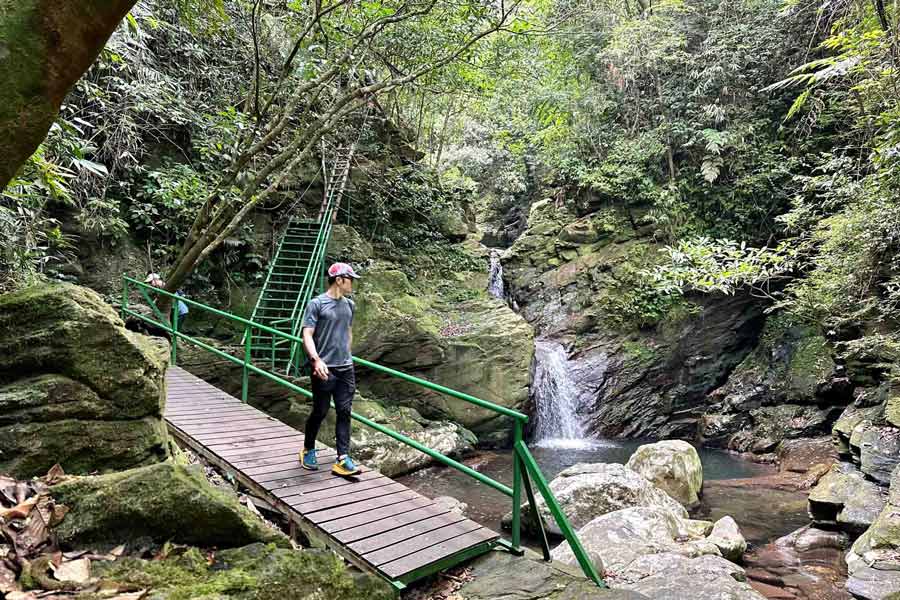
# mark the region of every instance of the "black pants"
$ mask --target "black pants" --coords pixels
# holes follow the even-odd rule
[[[312,375],[313,409],[306,422],[304,446],[308,450],[313,448],[322,422],[327,415],[332,398],[336,409],[336,447],[338,456],[349,454],[350,436],[350,426],[352,402],[355,391],[355,376],[354,367],[350,365],[345,367],[330,367],[327,381]]]

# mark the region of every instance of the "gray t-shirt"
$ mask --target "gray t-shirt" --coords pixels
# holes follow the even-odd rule
[[[302,328],[314,328],[313,339],[317,352],[328,367],[339,367],[353,365],[349,345],[349,334],[355,310],[355,303],[350,299],[345,297],[337,300],[324,293],[312,299],[308,304],[304,316]]]

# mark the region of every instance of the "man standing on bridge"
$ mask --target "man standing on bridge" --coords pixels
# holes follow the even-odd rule
[[[304,348],[312,366],[313,411],[306,421],[304,447],[300,457],[302,467],[311,470],[318,469],[315,445],[318,433],[333,398],[336,411],[336,444],[338,459],[331,469],[335,475],[350,476],[361,472],[349,455],[351,410],[355,387],[355,374],[351,355],[352,333],[351,327],[356,304],[347,296],[352,293],[352,281],[359,278],[350,265],[343,263],[334,263],[328,269],[328,288],[326,292],[312,299],[307,306],[302,324],[302,336]]]

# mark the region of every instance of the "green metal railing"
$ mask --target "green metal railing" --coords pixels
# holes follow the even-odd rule
[[[249,377],[251,373],[261,376],[305,397],[313,397],[311,392],[280,376],[251,363],[251,341],[254,329],[272,334],[274,342],[275,337],[302,347],[302,339],[293,334],[278,330],[148,285],[123,274],[121,312],[151,324],[171,334],[171,363],[176,364],[179,339],[190,342],[222,358],[242,367],[241,400],[247,402],[249,395]],[[541,534],[541,543],[544,559],[551,560],[549,545],[531,484],[533,480],[564,537],[569,544],[584,574],[600,587],[606,587],[551,490],[538,465],[524,441],[524,427],[529,418],[525,414],[399,371],[362,359],[353,357],[355,364],[461,400],[512,419],[513,456],[513,485],[510,487],[489,477],[406,436],[354,412],[350,412],[353,419],[373,429],[420,451],[437,461],[469,476],[479,482],[512,498],[512,522],[511,541],[501,540],[500,544],[517,553],[521,553],[521,492],[524,487],[532,516]],[[242,359],[179,331],[177,304],[178,299],[189,306],[221,317],[244,327],[244,355]],[[149,304],[156,319],[129,309],[129,298],[132,286]],[[160,295],[173,299],[172,317],[169,323],[156,304],[151,295]]]
[[[303,314],[316,286],[315,276],[320,275],[319,288],[324,288],[325,259],[333,225],[333,214],[343,195],[349,170],[355,147],[351,146],[345,153],[340,152],[329,182],[329,186],[320,216],[320,227],[311,257],[301,285],[301,291],[297,297],[292,311],[290,332],[295,339],[300,332]],[[303,356],[302,343],[292,342],[289,359],[285,371],[289,376],[292,372],[299,374],[301,360]]]

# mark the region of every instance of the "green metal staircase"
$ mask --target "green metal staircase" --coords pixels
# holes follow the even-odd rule
[[[318,220],[291,219],[280,242],[250,320],[275,329],[299,336],[303,314],[307,303],[317,291],[323,289],[325,262],[335,211],[340,205],[348,177],[354,146],[338,149],[331,169],[326,178],[326,189]],[[254,362],[268,363],[271,368],[289,374],[299,369],[303,351],[298,345],[264,331],[256,330],[249,345]]]

